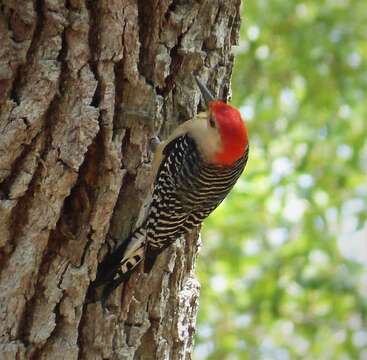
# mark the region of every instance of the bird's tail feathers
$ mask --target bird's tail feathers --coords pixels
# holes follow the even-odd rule
[[[107,255],[99,265],[97,271],[96,279],[90,284],[87,295],[89,302],[95,302],[101,300],[104,302],[112,291],[123,282],[129,278],[131,272],[144,257],[145,243],[145,229],[142,227],[135,230],[132,235],[116,248],[112,253]]]

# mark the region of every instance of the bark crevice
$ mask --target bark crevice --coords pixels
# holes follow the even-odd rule
[[[194,274],[195,263],[198,246],[197,234],[178,241],[159,257],[151,273],[145,275],[139,268],[124,285],[115,290],[109,301],[110,313],[103,313],[100,304],[86,304],[85,297],[89,284],[95,277],[98,263],[118,243],[125,240],[134,227],[151,185],[150,163],[152,156],[149,143],[152,136],[166,137],[176,126],[196,114],[201,97],[191,74],[198,74],[214,91],[226,93],[233,59],[229,50],[237,39],[239,24],[239,0],[222,3],[208,1],[187,3],[174,0],[117,0],[101,2],[72,0],[27,0],[22,3],[11,0],[2,10],[5,23],[1,23],[0,39],[3,45],[0,52],[0,246],[0,359],[43,359],[52,358],[81,359],[140,359],[147,358],[191,359],[199,292],[199,285]]]

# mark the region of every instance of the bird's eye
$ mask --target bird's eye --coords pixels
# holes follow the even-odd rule
[[[210,115],[209,122],[210,126],[213,128],[217,127],[216,126],[216,124],[214,118],[211,116]]]

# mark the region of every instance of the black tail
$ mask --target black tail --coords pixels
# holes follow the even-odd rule
[[[87,294],[87,298],[88,302],[95,302],[100,301],[105,302],[112,291],[116,288],[124,281],[128,280],[130,274],[123,274],[126,276],[122,276],[119,273],[120,262],[129,243],[130,243],[132,236],[131,236],[117,247],[111,254],[107,254],[101,263],[98,265],[96,278],[90,285]],[[117,274],[119,274],[118,278],[118,282],[114,279]]]
[[[144,249],[145,235],[144,228],[141,227],[135,230],[133,234],[121,244],[110,254],[108,254],[98,266],[96,278],[90,285],[87,294],[87,298],[88,302],[102,301],[102,305],[104,306],[105,302],[112,291],[118,287],[122,282],[126,282],[135,266],[141,261],[144,254]],[[126,250],[129,255],[126,259],[123,258],[128,255],[125,254]]]

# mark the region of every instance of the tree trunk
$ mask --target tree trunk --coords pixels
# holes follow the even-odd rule
[[[198,111],[200,95],[191,74],[196,73],[221,97],[226,97],[233,59],[230,51],[238,36],[240,0],[223,1],[141,0],[33,0],[2,0],[0,4],[0,227],[0,359],[191,359],[200,284],[193,274],[198,245],[197,234],[175,244],[161,255],[150,274],[144,274],[138,269],[124,286],[120,286],[110,298],[110,312],[104,313],[99,303],[86,305],[85,297],[89,284],[95,277],[98,262],[118,243],[124,240],[134,226],[151,181],[149,174],[151,155],[148,142],[153,135],[159,134],[164,138],[177,124],[190,118]]]

